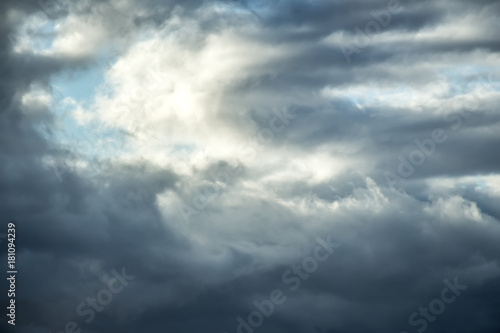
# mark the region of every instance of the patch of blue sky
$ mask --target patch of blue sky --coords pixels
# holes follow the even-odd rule
[[[53,39],[54,24],[47,19],[45,15],[37,16],[33,15],[30,19],[25,21],[16,31],[9,34],[8,37],[13,46],[18,45],[28,46],[35,52],[45,49],[50,46]]]
[[[93,112],[92,107],[97,91],[103,86],[105,70],[117,59],[118,55],[108,51],[103,53],[90,67],[77,71],[57,75],[52,78],[53,96],[56,101],[54,112],[57,116],[60,122],[61,131],[56,136],[57,143],[71,150],[72,147],[81,151],[83,150],[88,156],[95,157],[109,157],[114,156],[120,152],[124,147],[125,135],[113,128],[105,127],[95,121],[92,121],[86,125],[79,124],[70,113],[78,106],[87,112]],[[69,98],[76,103],[68,103]]]
[[[495,75],[496,69],[489,66],[469,65],[463,65],[458,69],[455,67],[449,70],[440,70],[439,73],[445,77],[449,85],[450,89],[449,94],[453,96],[466,94],[477,88],[481,88],[482,87],[488,90],[499,92],[500,88],[499,75]]]
[[[52,46],[56,34],[55,29],[55,24],[53,21],[46,19],[41,20],[34,18],[26,23],[21,29],[18,33],[22,39],[28,42],[30,47],[33,52],[37,53],[49,50]]]
[[[488,188],[488,184],[485,182],[484,178],[480,178],[475,181],[475,184],[477,188],[483,190]]]
[[[194,144],[182,143],[178,143],[173,145],[172,150],[173,153],[191,153],[195,152],[198,148],[198,146]]]

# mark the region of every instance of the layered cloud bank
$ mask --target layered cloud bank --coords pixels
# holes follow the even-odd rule
[[[2,320],[2,329],[25,333],[66,332],[299,332],[331,333],[384,332],[500,332],[500,155],[500,42],[498,38],[499,1],[401,0],[381,1],[263,0],[35,1],[3,1],[0,5],[0,214],[5,234],[9,220],[16,221],[17,278],[15,327]],[[2,251],[2,261],[7,262],[7,251]]]

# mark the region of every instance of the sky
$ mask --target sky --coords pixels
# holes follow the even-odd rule
[[[212,332],[217,333],[414,333],[500,333],[500,110],[500,2],[492,0],[86,0],[2,0],[0,7],[0,261],[7,272],[8,222],[16,223],[16,324],[2,311],[1,332],[38,333]],[[3,310],[9,305],[9,280],[0,283]]]

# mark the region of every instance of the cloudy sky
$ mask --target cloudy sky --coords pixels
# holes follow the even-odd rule
[[[7,222],[15,220],[17,260],[16,326],[9,325],[4,311],[0,330],[23,333],[96,332],[333,333],[500,332],[500,37],[500,1],[494,0],[98,0],[2,0],[0,10],[0,233],[7,233]],[[0,284],[4,308],[7,284]],[[0,260],[7,263],[5,240]]]

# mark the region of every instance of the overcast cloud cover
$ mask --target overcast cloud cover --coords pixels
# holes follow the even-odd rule
[[[0,4],[0,233],[7,233],[7,221],[15,220],[17,257],[16,326],[8,325],[4,309],[1,330],[23,333],[88,332],[348,333],[369,332],[500,332],[500,37],[500,2],[495,0],[238,0],[82,0],[3,0]],[[0,286],[5,310],[8,285],[4,279]],[[7,246],[3,238],[1,261],[6,268]]]

